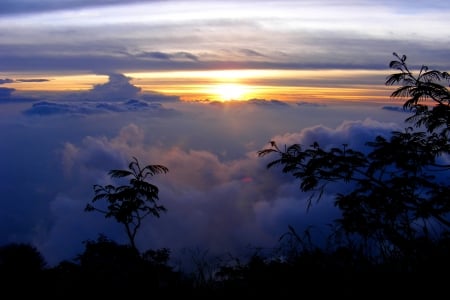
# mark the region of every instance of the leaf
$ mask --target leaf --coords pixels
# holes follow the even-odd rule
[[[121,178],[129,176],[132,176],[133,174],[132,172],[125,170],[110,170],[108,174],[113,178]]]

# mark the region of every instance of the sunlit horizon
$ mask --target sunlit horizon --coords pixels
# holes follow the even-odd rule
[[[182,101],[197,101],[201,100],[220,101],[259,99],[289,101],[313,100],[318,101],[336,100],[341,101],[376,101],[385,102],[389,100],[386,96],[388,89],[384,84],[385,77],[389,74],[387,70],[339,70],[335,69],[325,70],[242,70],[169,71],[124,73],[130,80],[132,84],[141,89],[141,93],[160,93],[166,95],[179,97]],[[108,74],[89,74],[61,75],[16,73],[6,75],[17,79],[13,82],[2,84],[7,88],[13,88],[15,93],[52,92],[66,92],[89,91],[94,87],[108,82]]]

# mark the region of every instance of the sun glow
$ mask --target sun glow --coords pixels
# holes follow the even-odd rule
[[[284,101],[315,101],[324,100],[355,101],[365,99],[384,101],[390,89],[382,84],[385,78],[385,70],[338,70],[334,69],[326,70],[310,70],[245,69],[241,70],[215,70],[193,71],[159,71],[123,74],[134,79],[130,82],[141,88],[143,92],[152,91],[160,92],[164,94],[180,96],[180,100],[193,101],[205,100],[226,102],[232,100],[267,99],[274,99]],[[381,84],[371,84],[370,82],[380,82]]]
[[[247,88],[244,85],[232,83],[229,83],[225,84],[220,84],[216,85],[213,89],[213,94],[215,94],[220,98],[217,100],[226,101],[239,100],[243,100],[244,95],[245,96]]]
[[[253,99],[274,99],[284,101],[356,101],[369,99],[383,102],[392,100],[386,97],[392,90],[382,83],[385,77],[385,70],[323,70],[319,71],[311,70],[277,70],[273,69],[265,70],[249,70],[216,70],[194,71],[163,71],[124,73],[127,77],[131,78],[129,84],[140,88],[142,93],[158,93],[177,96],[184,101],[219,101],[223,102],[242,101]],[[96,85],[108,83],[108,76],[88,74],[69,75],[55,74],[15,73],[5,74],[1,73],[0,78],[20,78],[3,84],[2,87],[14,89],[16,95],[22,92],[59,91],[63,92],[86,91],[93,89]],[[382,84],[375,84],[370,82],[378,82]]]

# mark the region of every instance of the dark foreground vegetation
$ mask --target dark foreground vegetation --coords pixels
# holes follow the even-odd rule
[[[144,218],[148,216],[160,217],[165,208],[159,204],[158,188],[147,181],[151,176],[168,172],[168,168],[160,165],[149,165],[142,167],[134,157],[127,170],[113,170],[109,173],[113,178],[129,179],[128,184],[116,186],[94,186],[95,196],[85,210],[99,212],[123,225],[130,242],[125,245],[118,244],[101,234],[97,240],[84,242],[85,251],[72,260],[63,261],[54,267],[48,267],[38,250],[30,244],[10,244],[0,247],[0,276],[3,292],[13,292],[15,297],[23,295],[58,297],[73,297],[112,296],[149,298],[159,296],[209,296],[226,298],[238,296],[314,297],[331,296],[336,297],[351,296],[359,299],[389,297],[435,297],[446,294],[450,267],[450,194],[448,157],[450,150],[449,134],[450,126],[450,93],[448,89],[449,74],[422,66],[416,75],[406,65],[406,57],[395,54],[389,66],[397,72],[387,78],[386,85],[400,85],[390,96],[405,99],[404,108],[412,114],[405,120],[412,125],[401,132],[392,132],[390,138],[380,137],[366,143],[372,149],[366,154],[353,149],[350,144],[335,148],[322,148],[319,144],[278,146],[274,140],[269,147],[258,152],[260,156],[275,156],[267,168],[280,167],[282,172],[290,174],[296,178],[302,191],[311,193],[311,205],[323,195],[328,185],[334,183],[350,184],[354,188],[348,193],[335,195],[334,203],[341,211],[341,217],[335,221],[326,247],[318,247],[311,242],[308,231],[297,232],[295,228],[288,226],[286,234],[281,237],[279,247],[266,255],[256,251],[250,258],[228,258],[206,273],[204,267],[190,273],[182,272],[169,264],[171,251],[167,248],[139,252],[134,241]]]

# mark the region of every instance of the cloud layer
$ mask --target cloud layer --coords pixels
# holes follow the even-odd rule
[[[69,100],[8,103],[1,104],[4,113],[0,123],[1,154],[0,209],[1,213],[0,244],[19,241],[34,243],[51,265],[66,259],[72,259],[83,250],[83,240],[96,239],[100,232],[121,243],[127,242],[123,228],[110,219],[106,219],[100,214],[84,212],[84,207],[93,197],[93,185],[115,183],[106,173],[112,169],[125,169],[134,155],[143,164],[161,164],[169,167],[169,173],[152,178],[160,190],[161,203],[169,210],[159,218],[148,218],[139,233],[137,242],[141,250],[165,247],[172,249],[174,259],[189,259],[189,251],[207,251],[211,256],[227,254],[242,255],[260,247],[268,249],[277,246],[279,237],[286,232],[289,224],[300,231],[312,226],[319,235],[325,233],[327,226],[338,214],[332,204],[333,193],[346,187],[334,186],[321,202],[316,204],[307,212],[308,195],[300,192],[297,181],[275,169],[265,169],[270,157],[257,157],[257,151],[268,146],[271,139],[281,144],[299,143],[307,145],[316,140],[324,146],[334,146],[346,143],[355,148],[364,149],[364,142],[402,127],[404,114],[369,103],[342,103],[315,105],[302,102],[289,103],[273,100],[256,99],[252,101],[222,103],[167,101],[144,100],[146,93],[135,94],[139,98],[121,101],[84,100],[87,92],[80,92],[78,101],[72,93]],[[102,94],[108,96],[111,90],[125,96],[131,89],[126,85],[121,85],[125,93],[106,84],[102,88]]]
[[[449,25],[447,16],[450,10],[448,1],[417,1],[413,4],[409,1],[365,1],[337,3],[328,0],[322,1],[193,1],[96,1],[94,5],[91,1],[41,1],[39,6],[24,0],[2,2],[0,11],[3,16],[0,24],[3,40],[0,52],[0,64],[3,70],[8,72],[27,71],[31,65],[34,71],[82,72],[93,73],[166,70],[247,69],[386,69],[386,59],[394,51],[410,55],[418,62],[448,68],[447,52],[448,38],[440,33]]]

